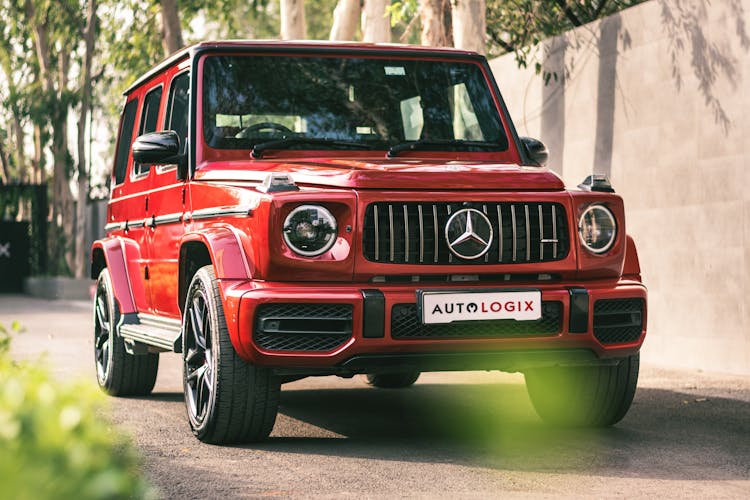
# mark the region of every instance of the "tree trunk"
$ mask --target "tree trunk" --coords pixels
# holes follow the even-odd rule
[[[82,71],[80,111],[77,124],[78,180],[78,194],[76,208],[75,250],[75,260],[74,273],[77,278],[85,278],[88,259],[88,249],[86,248],[87,236],[86,226],[87,216],[89,183],[88,182],[88,172],[86,168],[86,125],[91,106],[92,85],[91,76],[91,68],[96,39],[97,10],[98,6],[96,0],[89,0],[86,24],[84,35],[85,48]]]
[[[419,0],[419,4],[418,8],[422,26],[420,43],[425,46],[444,47],[451,45],[450,36],[450,6],[447,0]]]
[[[162,31],[162,44],[166,57],[174,53],[184,46],[182,35],[179,13],[178,9],[177,0],[160,0],[161,9]]]
[[[361,0],[339,0],[333,14],[333,25],[330,34],[330,40],[339,41],[352,41],[354,38],[361,13]]]
[[[280,6],[281,28],[281,37],[284,41],[292,39],[299,40],[307,38],[306,29],[306,24],[304,6],[304,0],[280,0]]]
[[[51,63],[49,45],[49,38],[46,25],[37,21],[35,8],[31,0],[25,0],[24,4],[27,21],[33,28],[35,46],[39,67],[40,76],[42,79],[43,87],[46,92],[53,92],[54,88],[52,71],[50,67]]]
[[[32,182],[40,184],[46,182],[45,168],[42,138],[42,130],[40,125],[36,124],[34,126],[34,157],[32,161],[33,175]]]
[[[52,151],[54,160],[53,183],[54,188],[53,211],[54,220],[62,232],[62,238],[57,243],[57,255],[61,257],[58,261],[58,272],[64,275],[74,269],[74,219],[71,215],[75,213],[74,199],[70,187],[71,170],[69,163],[71,159],[68,143],[68,121],[69,109],[57,93],[58,101],[54,104],[57,108],[53,113],[54,119],[52,123],[53,131]],[[58,55],[58,88],[61,92],[68,87],[68,79],[70,64],[70,49],[64,46]]]
[[[365,0],[362,15],[362,33],[364,42],[384,42],[388,43],[391,42],[391,36],[390,15],[386,15],[386,9],[390,4],[390,0]]]
[[[0,185],[8,183],[9,177],[9,167],[7,157],[3,145],[2,141],[0,139]]]
[[[48,232],[49,253],[54,260],[50,271],[62,273],[73,267],[72,245],[65,245],[73,240],[73,222],[70,216],[73,212],[73,200],[69,185],[68,161],[70,156],[67,141],[67,127],[68,107],[61,97],[67,89],[71,52],[71,47],[65,46],[57,47],[57,86],[55,86],[55,74],[52,67],[53,55],[50,48],[48,26],[46,20],[37,19],[35,8],[31,0],[25,0],[24,5],[27,22],[31,25],[39,67],[39,74],[45,93],[49,98],[49,121],[52,131],[53,178],[51,203],[52,213],[52,230]],[[40,133],[38,157],[41,163],[43,156]],[[62,228],[62,239],[60,232]]]
[[[24,182],[30,178],[32,174],[27,171],[27,160],[25,154],[24,142],[25,138],[23,127],[18,115],[14,112],[11,126],[15,140],[14,146],[15,150],[15,154],[12,156],[15,158],[17,170],[17,176],[20,182]]]
[[[486,9],[485,0],[452,0],[452,14],[454,45],[457,48],[474,51],[484,55],[486,48]]]

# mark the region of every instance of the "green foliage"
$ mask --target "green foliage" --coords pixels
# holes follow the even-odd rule
[[[392,4],[386,8],[386,13],[391,16],[391,26],[396,27],[402,24],[408,24],[418,13],[418,4],[417,0],[405,0],[403,1],[397,0],[392,2]]]
[[[155,496],[154,492],[140,476],[138,458],[129,442],[106,422],[102,393],[93,384],[81,382],[62,384],[55,381],[47,370],[39,364],[17,363],[10,359],[9,350],[12,332],[0,323],[0,483],[7,498],[22,499],[44,499],[73,498],[86,499],[151,498]],[[21,326],[14,322],[10,330],[19,331]]]
[[[13,321],[9,331],[2,322],[0,325],[0,359],[8,355],[10,347],[11,342],[12,334],[17,333],[21,333],[23,329],[18,321]]]
[[[538,73],[542,67],[533,57],[532,48],[546,38],[561,34],[574,28],[613,14],[631,6],[641,3],[646,0],[487,0],[487,30],[489,38],[488,51],[491,55],[514,52],[519,66],[526,67],[532,60]]]

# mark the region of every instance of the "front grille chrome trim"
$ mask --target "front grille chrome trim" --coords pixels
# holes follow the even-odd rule
[[[522,264],[558,261],[567,257],[571,248],[571,238],[565,208],[561,203],[548,201],[532,201],[528,202],[508,201],[464,202],[385,201],[369,203],[365,208],[361,245],[363,256],[367,261],[394,264],[429,265],[471,265]],[[496,235],[482,259],[469,260],[460,258],[447,251],[445,227],[452,214],[470,205],[484,214]]]

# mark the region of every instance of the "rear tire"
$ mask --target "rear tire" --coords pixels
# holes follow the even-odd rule
[[[213,268],[209,265],[198,270],[192,280],[188,290],[183,320],[183,376],[185,399],[190,427],[195,436],[202,442],[215,444],[245,443],[262,441],[268,437],[274,425],[278,409],[280,386],[280,380],[267,369],[257,367],[247,363],[238,356],[231,342],[226,324],[220,293]]]
[[[410,372],[374,374],[366,374],[368,384],[378,388],[404,388],[412,386],[416,382],[420,375],[420,371],[408,371]]]
[[[142,396],[150,394],[154,387],[158,371],[159,357],[158,353],[151,353],[143,355],[132,355],[127,353],[123,340],[117,331],[120,315],[119,307],[115,299],[110,275],[108,269],[104,268],[98,277],[94,305],[94,350],[98,384],[107,393],[113,396]]]
[[[639,368],[639,353],[624,359],[616,366],[570,367],[555,367],[532,370],[525,374],[527,390],[532,403],[540,417],[547,423],[566,426],[581,427],[585,426],[600,427],[614,425],[624,417],[630,408],[636,390]]]

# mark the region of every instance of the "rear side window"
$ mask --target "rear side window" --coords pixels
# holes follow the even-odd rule
[[[147,93],[145,99],[141,119],[139,131],[139,136],[148,133],[157,131],[157,125],[158,115],[162,94],[162,88],[161,86]],[[135,171],[136,175],[146,174],[149,171],[150,165],[142,164],[135,164]]]
[[[173,79],[170,91],[166,114],[165,129],[174,131],[179,135],[181,148],[185,147],[188,123],[188,103],[189,81],[189,73],[182,73]]]
[[[133,99],[127,103],[124,109],[121,122],[120,134],[118,142],[115,165],[115,184],[121,184],[125,178],[127,167],[130,147],[133,135],[134,124],[135,120],[138,103],[138,99]]]

